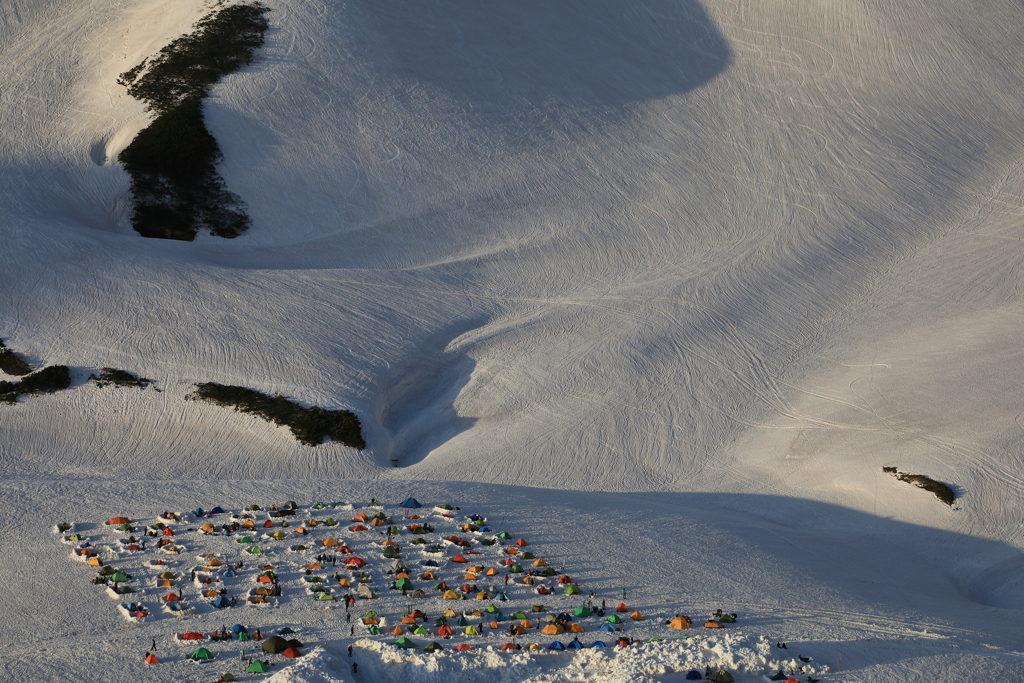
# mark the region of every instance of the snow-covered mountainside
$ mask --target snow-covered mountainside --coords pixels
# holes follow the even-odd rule
[[[151,118],[116,78],[181,34],[214,7],[210,0],[10,0],[0,13],[0,339],[32,364],[71,366],[72,388],[0,406],[0,663],[8,680],[46,681],[103,674],[101,680],[196,680],[194,670],[140,669],[138,629],[80,590],[49,528],[61,518],[149,517],[166,508],[291,497],[457,498],[491,516],[516,508],[538,528],[572,539],[611,592],[624,575],[651,593],[678,591],[703,607],[730,601],[780,634],[846,658],[826,681],[959,681],[979,666],[1007,680],[1024,679],[1022,519],[1021,320],[1024,60],[1019,34],[1024,8],[1008,0],[972,7],[950,0],[793,2],[732,0],[437,0],[268,2],[270,28],[253,64],[221,80],[205,101],[205,119],[225,155],[217,171],[246,205],[253,227],[233,241],[201,234],[194,243],[144,239],[131,229],[129,177],[115,159]],[[187,397],[199,381],[232,384],[359,416],[368,448],[301,444],[284,427]],[[152,377],[160,391],[96,387],[85,378],[104,366]],[[886,465],[951,484],[958,497],[953,507],[881,470]],[[324,629],[323,681],[350,640],[323,615],[294,616]]]

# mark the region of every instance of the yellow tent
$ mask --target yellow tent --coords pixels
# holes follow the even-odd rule
[[[545,560],[541,558],[538,558],[531,564],[535,567],[543,567],[548,566],[548,564]]]
[[[468,636],[473,636],[480,635],[480,633],[475,626],[470,625],[465,629],[464,634]]]
[[[547,635],[559,635],[564,633],[564,628],[557,624],[552,623],[544,627],[541,632]]]
[[[450,589],[443,594],[442,598],[448,600],[455,600],[459,599],[459,595]]]
[[[491,599],[491,597],[487,592],[483,591],[482,591],[477,594],[476,599],[479,600],[487,600]]]
[[[683,630],[690,629],[691,625],[690,621],[680,616],[672,620],[669,624],[669,626],[676,629]]]
[[[103,562],[99,558],[94,556],[90,558],[87,562],[88,565],[96,567],[103,567]]]
[[[323,540],[323,546],[328,547],[336,547],[340,545],[336,539],[332,538],[328,538]]]
[[[449,608],[443,611],[442,616],[446,618],[452,618],[456,616],[456,612]]]
[[[535,643],[530,645],[528,649],[533,650],[539,650],[543,649],[541,645]]]

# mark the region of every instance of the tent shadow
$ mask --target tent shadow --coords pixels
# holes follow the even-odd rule
[[[525,0],[513,3],[485,0],[468,3],[457,0],[433,0],[427,3],[404,0],[389,3],[361,2],[356,9],[380,46],[369,48],[378,71],[401,82],[426,86],[448,97],[478,122],[538,134],[566,124],[581,111],[602,111],[601,119],[608,123],[624,114],[628,105],[686,92],[707,82],[728,67],[732,55],[726,41],[697,0],[649,0],[641,4],[630,0],[593,0],[550,3],[546,0]]]

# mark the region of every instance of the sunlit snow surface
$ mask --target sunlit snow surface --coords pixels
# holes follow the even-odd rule
[[[255,226],[241,239],[172,243],[141,239],[129,227],[128,177],[113,160],[148,119],[115,78],[178,35],[210,8],[199,1],[0,2],[0,337],[34,364],[63,363],[74,369],[73,389],[0,409],[0,662],[7,680],[199,680],[208,669],[141,666],[141,656],[159,633],[127,623],[68,570],[68,549],[49,532],[53,523],[290,497],[450,498],[490,516],[508,514],[586,561],[594,583],[612,594],[626,576],[658,604],[746,613],[745,637],[795,640],[829,661],[828,681],[959,681],[982,670],[991,678],[1024,680],[1021,420],[1022,110],[1021,5],[999,0],[976,11],[952,0],[799,3],[667,0],[348,2],[269,3],[272,29],[256,63],[215,87],[205,114],[225,153],[222,176],[247,204]],[[369,448],[301,447],[285,429],[185,397],[200,380],[238,384],[361,416]],[[296,611],[290,618],[322,630],[325,652],[303,664],[309,680],[345,680],[347,633],[328,613]],[[950,482],[960,496],[954,509],[880,471],[884,464]],[[156,379],[162,392],[95,388],[84,378],[105,365]],[[584,676],[582,662],[522,676]],[[622,666],[606,680],[668,676]],[[381,668],[366,654],[366,681]],[[416,665],[394,664],[412,682]]]

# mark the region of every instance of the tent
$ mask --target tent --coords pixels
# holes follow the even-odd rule
[[[367,584],[361,583],[358,584],[357,593],[358,597],[365,599],[374,599],[374,594]]]
[[[130,523],[130,519],[126,517],[117,517],[110,519],[107,523],[107,525],[118,526],[123,524]]]
[[[231,673],[225,673],[218,679],[218,683],[222,683],[232,681],[237,681],[236,677]]]
[[[205,648],[202,647],[197,649],[190,655],[188,659],[195,661],[208,661],[213,659],[213,656],[211,652]]]
[[[406,508],[420,508],[421,506],[416,499],[412,497],[408,497],[401,505],[401,507]]]
[[[520,538],[516,541],[516,544],[520,547],[524,547],[528,545],[526,541],[524,539]]]
[[[379,629],[376,625],[371,625],[368,630],[369,635],[380,635],[381,631]]]
[[[544,627],[541,632],[547,635],[559,635],[564,633],[564,628],[560,625],[556,623],[552,623]]]
[[[578,607],[573,613],[573,616],[578,617],[590,617],[593,613],[586,605]]]
[[[736,623],[736,617],[732,614],[724,614],[718,619],[723,623]]]
[[[470,625],[464,630],[464,635],[469,636],[476,636],[481,635],[479,631],[474,625]]]
[[[150,664],[158,664],[159,662],[157,658],[154,654],[150,653],[145,657],[145,663]]]
[[[281,629],[277,632],[281,635],[295,634],[295,631],[289,627],[286,626]]]
[[[638,611],[634,611],[629,615],[631,619],[638,621],[643,620],[644,620],[642,613]]]
[[[604,623],[599,630],[606,632],[613,632],[616,630],[613,624],[609,623]]]
[[[251,639],[245,631],[237,632],[236,640],[242,642],[248,641]]]
[[[214,608],[221,609],[226,608],[231,606],[229,600],[224,596],[219,596],[211,603]]]
[[[198,632],[189,632],[180,636],[180,640],[204,640],[203,634]]]
[[[402,649],[415,649],[416,647],[415,643],[406,637],[401,637],[396,640],[393,644],[395,646]]]
[[[544,567],[548,566],[548,564],[544,559],[540,558],[537,559],[531,564],[535,567]]]
[[[623,603],[619,603],[616,609],[617,612],[621,612],[623,613],[628,611],[628,610],[627,606]]]
[[[284,638],[275,635],[265,640],[262,645],[263,651],[269,654],[280,654],[288,647],[288,643]]]
[[[301,657],[302,653],[298,649],[293,647],[289,647],[282,652],[282,656],[286,658],[293,659]]]
[[[449,589],[443,594],[442,598],[448,600],[457,600],[460,596],[454,591]]]
[[[709,678],[709,680],[715,683],[732,683],[736,680],[730,673],[723,669],[720,669],[713,672]]]
[[[269,664],[266,662],[258,660],[254,660],[246,669],[245,671],[249,673],[268,673],[270,670]]]
[[[563,651],[567,648],[559,641],[554,641],[549,645],[548,649],[552,650]]]
[[[675,618],[669,622],[669,627],[677,629],[682,630],[691,629],[691,624],[689,620],[680,616]]]
[[[514,643],[509,642],[505,644],[499,649],[503,651],[508,650],[518,650],[522,647]]]
[[[430,642],[425,646],[424,651],[429,653],[440,651],[444,649],[439,643],[435,642]]]
[[[471,651],[473,648],[467,644],[463,643],[464,644],[460,644],[455,648],[456,650],[457,651]]]
[[[687,673],[685,678],[688,680],[700,680],[702,677],[699,671],[695,670],[692,670]],[[771,680],[775,680],[774,678]],[[783,679],[778,679],[781,680]]]
[[[567,646],[568,649],[573,649],[577,650],[586,648],[586,646],[580,642],[576,637]]]
[[[713,620],[707,620],[704,625],[705,628],[724,628],[720,622]]]
[[[581,595],[582,591],[577,584],[567,584],[563,592],[566,595]]]
[[[412,631],[413,634],[418,635],[429,635],[429,632],[424,626],[420,626]]]
[[[578,623],[573,623],[569,625],[569,632],[574,633],[584,633],[585,631],[584,627]]]
[[[414,586],[409,578],[399,578],[395,583],[395,588],[398,590],[414,590]]]
[[[457,563],[467,563],[468,561],[463,555],[459,554],[455,556],[454,556],[451,561]]]
[[[209,514],[223,514],[224,510],[219,506],[214,506],[209,512]]]
[[[607,622],[615,624],[619,624],[623,623],[622,618],[615,614],[607,616]]]

